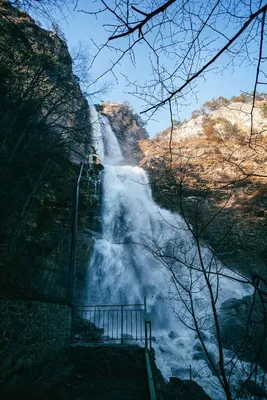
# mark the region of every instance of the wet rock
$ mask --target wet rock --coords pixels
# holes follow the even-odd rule
[[[211,364],[212,361],[213,365],[217,365],[217,363],[215,359],[213,354],[210,354],[210,360],[209,359],[200,343],[199,343],[194,346],[194,350],[196,350],[196,352],[193,356],[193,359],[197,361],[198,360],[204,360],[207,364],[208,367],[214,375],[215,372],[214,369]],[[209,361],[211,360],[211,362]]]
[[[169,382],[164,389],[163,393],[166,399],[171,400],[212,400],[206,393],[201,386],[196,383],[195,381],[191,380],[182,380],[178,378],[171,377]]]
[[[101,342],[103,333],[103,329],[98,328],[91,322],[85,319],[76,316],[74,319],[73,323],[73,327],[74,339],[79,340],[77,341],[94,342]]]
[[[178,338],[179,335],[175,332],[173,331],[171,331],[168,336],[169,338],[173,340],[174,339]]]
[[[252,362],[258,360],[260,365],[265,369],[267,369],[267,346],[263,322],[266,317],[266,310],[264,310],[260,297],[251,295],[252,296],[246,296],[241,299],[232,298],[222,303],[219,316],[220,322],[222,343],[225,347],[233,351],[238,351],[239,358]]]
[[[221,309],[226,309],[224,310],[228,309],[230,310],[232,309],[237,310],[240,302],[240,300],[235,298],[231,298],[227,300],[223,303],[222,304]]]
[[[259,398],[267,399],[267,395],[266,391],[265,391],[258,385],[253,381],[249,380],[251,381],[246,382],[244,386],[244,387],[250,394]]]
[[[162,353],[166,353],[166,349],[165,349],[161,346],[160,345],[159,349]]]
[[[126,333],[124,334],[123,335],[123,339],[128,340],[133,340],[133,338],[131,334]]]
[[[257,211],[256,216],[261,218],[265,216],[265,210],[262,209],[262,210]]]
[[[256,383],[252,381],[247,381],[244,386],[245,390],[247,390],[252,395],[262,399],[267,399],[267,393]]]
[[[205,341],[209,339],[208,338],[207,334],[202,331],[200,331],[201,338]],[[199,337],[197,333],[196,332],[195,339],[199,339]],[[209,340],[210,342],[210,337]]]

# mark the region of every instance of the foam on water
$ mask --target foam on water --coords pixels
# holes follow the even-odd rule
[[[123,158],[117,138],[112,130],[107,117],[101,115],[97,112],[95,107],[91,105],[90,110],[91,119],[93,130],[93,145],[96,149],[97,153],[100,157],[104,165],[117,165],[123,162]]]

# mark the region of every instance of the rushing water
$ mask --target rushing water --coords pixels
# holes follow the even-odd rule
[[[141,168],[124,165],[123,159],[118,142],[106,118],[99,117],[96,111],[92,109],[92,117],[94,124],[95,146],[101,155],[105,169],[103,173],[102,226],[103,235],[96,240],[89,268],[87,304],[113,304],[142,303],[146,294],[148,301],[148,308],[151,312],[150,318],[152,322],[157,364],[166,379],[170,376],[178,376],[183,379],[189,379],[190,368],[194,379],[200,383],[212,399],[224,399],[224,395],[216,379],[207,364],[195,332],[189,328],[194,326],[186,309],[188,302],[186,291],[180,288],[176,291],[172,278],[173,272],[185,288],[190,288],[198,318],[203,320],[202,327],[210,351],[217,358],[216,340],[211,325],[209,293],[202,274],[199,270],[200,262],[199,253],[188,228],[181,217],[161,208],[154,203],[146,172]],[[205,265],[209,265],[210,280],[214,291],[218,288],[217,308],[225,300],[232,297],[239,298],[249,293],[248,289],[241,283],[221,277],[219,287],[216,275],[212,275],[212,271],[223,271],[220,264],[207,249],[201,246],[201,255]],[[225,351],[226,361],[231,356],[230,352]],[[178,292],[187,300],[183,303],[179,297]],[[237,374],[232,379],[237,381],[241,377]],[[172,339],[168,336],[171,331],[175,332]]]

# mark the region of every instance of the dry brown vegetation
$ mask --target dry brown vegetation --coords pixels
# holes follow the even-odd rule
[[[224,237],[223,241],[216,251],[222,260],[239,268],[241,262],[247,273],[252,274],[255,268],[262,269],[267,261],[267,248],[265,244],[267,199],[266,195],[267,183],[267,164],[266,139],[262,137],[258,140],[256,148],[252,148],[248,142],[242,141],[242,145],[235,137],[218,138],[213,123],[207,125],[206,137],[185,139],[172,144],[172,164],[170,165],[169,141],[145,140],[139,144],[145,156],[142,165],[149,169],[155,198],[162,206],[179,211],[183,203],[186,215],[193,225],[197,223],[198,227],[205,226],[214,215],[218,213],[214,220],[203,233],[203,239],[207,240],[212,248],[216,248],[216,244]],[[239,136],[240,132],[235,126],[228,128],[236,131]]]

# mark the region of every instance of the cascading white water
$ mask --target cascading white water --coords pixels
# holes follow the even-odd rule
[[[92,126],[93,134],[93,143],[92,143],[95,148],[97,153],[103,160],[104,156],[104,146],[102,133],[101,126],[101,119],[99,115],[94,106],[90,106],[90,118]]]
[[[101,116],[99,114],[93,105],[90,109],[91,119],[93,130],[93,144],[97,152],[100,156],[103,164],[106,165],[118,165],[123,161],[123,157],[116,137],[111,128],[107,117]]]
[[[158,207],[153,200],[146,172],[141,168],[122,165],[123,161],[118,142],[107,121],[93,111],[96,122],[94,131],[105,165],[103,176],[102,237],[96,240],[92,258],[90,262],[88,280],[88,304],[113,304],[142,303],[145,294],[148,300],[148,308],[151,312],[150,318],[153,324],[153,332],[155,339],[153,346],[156,352],[157,363],[165,378],[172,376],[178,376],[183,379],[189,379],[189,369],[193,370],[193,376],[213,399],[224,399],[224,395],[216,379],[212,373],[204,357],[199,357],[199,341],[195,332],[187,327],[175,316],[175,312],[189,325],[193,325],[189,321],[184,305],[173,297],[175,292],[173,285],[172,272],[187,286],[191,284],[194,302],[199,318],[205,317],[206,322],[203,326],[209,349],[216,358],[217,352],[213,331],[209,328],[210,318],[206,316],[210,310],[210,302],[207,288],[203,279],[203,274],[199,272],[199,255],[188,228],[180,216]],[[248,289],[241,283],[221,278],[220,281],[218,305],[230,297],[241,297],[248,294]],[[214,271],[222,268],[219,262],[215,260],[207,249],[202,248],[202,256],[205,261]],[[217,285],[216,275],[211,279],[212,285]],[[175,331],[175,337],[171,339],[169,335],[170,331]],[[225,352],[226,359],[230,357],[230,352]]]

